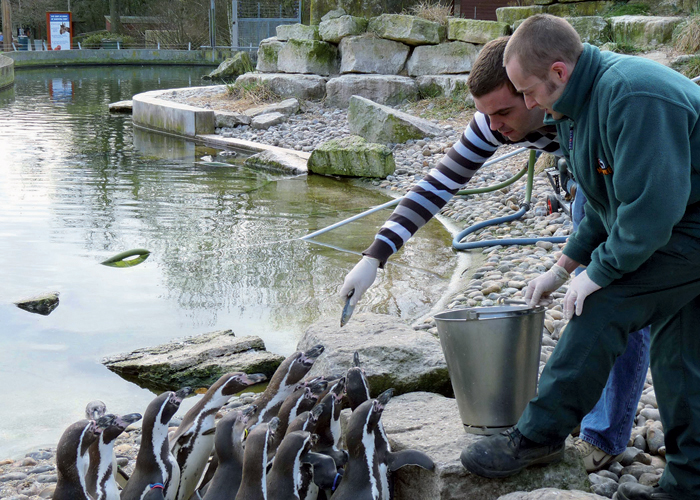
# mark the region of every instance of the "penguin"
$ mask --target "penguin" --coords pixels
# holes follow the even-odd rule
[[[389,389],[373,400],[365,401],[354,410],[348,422],[346,438],[348,445],[349,458],[342,481],[332,496],[332,500],[391,500],[388,473],[407,465],[417,465],[428,470],[434,470],[434,463],[427,455],[416,450],[405,450],[395,453],[377,448],[377,431],[382,413],[393,393],[393,389]]]
[[[293,420],[290,423],[287,428],[286,434],[296,431],[306,431],[314,435],[319,418],[319,417],[325,408],[322,403],[318,403],[311,411],[304,412],[299,415]]]
[[[97,424],[94,420],[80,420],[67,428],[62,435],[58,443],[56,452],[57,482],[53,496],[54,500],[91,500],[86,489],[86,476],[89,464],[89,448],[98,438],[101,431]]]
[[[106,406],[104,402],[100,400],[95,400],[90,402],[86,406],[85,413],[86,419],[91,420],[96,420],[103,416],[107,413]]]
[[[314,431],[319,437],[313,448],[314,452],[325,454],[333,458],[337,467],[343,467],[347,460],[347,452],[339,448],[341,437],[340,415],[343,408],[343,401],[345,389],[345,377],[341,377],[331,388],[319,405],[323,407],[323,411],[319,414],[317,424]]]
[[[164,500],[163,492],[164,488],[162,484],[159,483],[155,484],[148,485],[148,489],[146,494],[144,495],[142,500]]]
[[[240,486],[243,468],[244,451],[243,440],[247,423],[255,408],[251,406],[244,410],[234,410],[225,415],[216,426],[215,441],[215,447],[218,464],[211,480],[206,487],[206,491],[203,496],[204,500],[228,500],[236,494]]]
[[[192,392],[192,388],[186,387],[176,392],[168,391],[163,393],[152,401],[147,408],[143,420],[141,442],[133,473],[122,492],[120,500],[141,500],[151,489],[151,484],[163,484],[163,495],[166,500],[173,500],[179,484],[179,467],[176,460],[171,454],[168,439],[168,425],[171,419],[177,411],[183,399]]]
[[[235,394],[250,386],[266,380],[266,376],[262,374],[247,374],[240,371],[223,375],[209,388],[201,400],[187,412],[180,425],[170,439],[171,451],[176,459],[180,469],[180,479],[176,494],[175,500],[188,500],[195,491],[206,468],[209,458],[214,447],[215,416],[222,406]]]
[[[297,431],[286,435],[280,444],[268,478],[268,500],[297,500],[306,498],[309,488],[313,488],[313,473],[312,466],[304,461],[306,455],[310,450],[314,442],[312,435],[304,431]]]
[[[253,402],[259,410],[249,425],[249,430],[261,422],[265,422],[276,416],[280,407],[285,400],[294,390],[298,382],[303,379],[312,367],[316,359],[323,353],[324,349],[323,345],[317,345],[306,351],[298,351],[286,358],[274,373],[266,390]]]
[[[245,447],[243,469],[240,487],[234,500],[267,500],[267,471],[268,461],[267,450],[270,443],[273,438],[280,420],[275,417],[266,423],[261,423],[254,428],[248,435],[245,441]]]
[[[90,446],[89,451],[90,462],[86,478],[86,489],[89,495],[96,500],[119,500],[120,496],[119,488],[114,475],[114,456],[113,449],[116,438],[131,424],[143,418],[139,413],[120,416],[109,414],[103,416],[97,421],[98,425],[104,429],[100,434],[98,439]]]

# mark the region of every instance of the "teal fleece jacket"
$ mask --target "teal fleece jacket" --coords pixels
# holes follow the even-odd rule
[[[638,268],[669,241],[672,233],[680,232],[700,239],[700,87],[675,71],[643,58],[602,52],[597,48],[584,43],[584,49],[561,96],[551,107],[565,117],[558,121],[547,115],[544,123],[556,125],[563,152],[588,199],[584,218],[577,231],[569,237],[563,253],[576,261],[588,266],[587,273],[591,280],[603,287]]]

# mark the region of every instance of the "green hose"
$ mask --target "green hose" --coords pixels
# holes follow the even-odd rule
[[[527,171],[528,175],[526,198],[526,202],[530,201],[531,192],[534,179],[534,164],[536,160],[536,150],[530,150],[530,157],[527,168],[525,167],[511,178],[498,184],[493,185],[481,188],[477,188],[461,190],[456,193],[458,195],[470,195],[490,192],[498,190],[508,186],[519,180]]]

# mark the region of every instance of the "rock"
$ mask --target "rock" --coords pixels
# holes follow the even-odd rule
[[[246,158],[243,165],[252,168],[296,174],[302,174],[307,172],[307,161],[304,159],[294,154],[286,154],[279,152],[269,151],[265,151]]]
[[[20,472],[13,472],[15,473],[11,473],[5,474],[0,476],[0,482],[4,482],[16,480],[23,480],[27,478],[28,476],[27,474]]]
[[[394,172],[395,164],[392,152],[384,145],[371,143],[358,136],[351,136],[344,138],[327,141],[313,150],[307,164],[309,172],[324,175],[336,175],[358,177],[367,177],[384,178]]]
[[[397,74],[404,68],[410,48],[402,43],[370,36],[355,36],[343,38],[340,42],[339,49],[341,58],[340,73],[369,73],[391,75]]]
[[[470,71],[473,63],[475,61],[479,51],[475,45],[463,42],[456,41],[454,42],[448,42],[437,45],[416,47],[406,63],[407,72],[411,76],[416,76],[442,74],[467,73]]]
[[[266,352],[263,340],[254,336],[238,337],[229,329],[176,340],[169,343],[154,347],[138,349],[132,352],[103,359],[102,363],[118,375],[143,387],[161,391],[178,389],[184,386],[201,387],[208,387],[224,374],[229,372],[262,373],[270,377],[285,357]]]
[[[363,33],[367,30],[368,22],[365,18],[347,15],[340,16],[340,17],[324,20],[319,24],[319,32],[321,40],[333,43],[338,43],[346,37],[359,35]]]
[[[116,102],[109,104],[109,112],[127,113],[132,113],[133,101],[131,100],[124,100]]]
[[[499,37],[511,34],[511,29],[509,25],[502,22],[472,19],[468,19],[449,17],[447,25],[447,39],[478,44],[484,44]]]
[[[354,352],[358,351],[361,365],[368,379],[373,397],[390,388],[395,388],[395,395],[413,391],[426,391],[448,394],[452,393],[450,380],[439,340],[427,332],[414,330],[407,324],[395,317],[375,314],[358,314],[342,330],[336,318],[320,320],[309,327],[299,342],[297,349],[303,350],[320,343],[326,347],[325,351],[316,361],[308,377],[345,373],[352,365]]]
[[[338,50],[336,46],[326,42],[315,40],[300,40],[290,39],[281,49],[278,54],[278,71],[284,73],[306,73],[325,76],[332,74],[337,74],[339,65]]]
[[[446,32],[445,27],[436,22],[430,21],[414,16],[399,14],[383,14],[369,20],[368,31],[372,32],[381,38],[402,42],[412,46],[428,44],[437,44],[444,40]]]
[[[560,3],[556,3],[545,7],[545,12],[552,15],[562,17],[572,17],[595,16],[602,14],[610,8],[615,3],[610,1],[581,1],[583,2]]]
[[[545,488],[527,492],[517,492],[499,497],[497,500],[604,500],[609,497],[602,496],[594,493],[589,493],[578,490],[573,491],[550,488]]]
[[[415,467],[404,467],[395,473],[395,497],[404,500],[423,500],[494,499],[512,492],[534,489],[545,483],[555,488],[584,489],[588,487],[587,474],[575,450],[569,447],[562,462],[544,468],[536,467],[528,469],[513,477],[496,480],[490,480],[471,474],[464,469],[459,460],[460,451],[484,437],[464,432],[455,400],[431,393],[412,392],[392,399],[382,415],[382,420],[393,451],[415,449],[425,452],[434,460],[436,466],[433,472]],[[559,500],[566,497],[550,497]]]
[[[287,115],[277,112],[267,113],[258,115],[252,118],[250,124],[251,128],[256,129],[267,129],[274,125],[280,124],[285,121]]]
[[[250,124],[250,116],[243,113],[232,112],[222,111],[215,111],[216,127],[234,127],[240,125],[246,125]]]
[[[440,135],[443,130],[431,122],[409,114],[401,112],[359,96],[351,96],[348,112],[348,123],[350,132],[366,139],[371,142],[384,143],[402,143],[412,139],[420,139]]]
[[[292,75],[276,73],[266,73],[260,74],[252,73],[248,73],[239,77],[236,81],[237,84],[265,83],[269,85],[270,89],[282,97],[295,97],[299,99],[312,100],[319,100],[325,97],[326,93],[326,85],[327,79],[317,75]]]
[[[600,16],[584,16],[582,17],[568,17],[567,20],[574,28],[581,38],[581,42],[593,44],[599,46],[609,41],[611,35],[609,21]]]
[[[257,59],[256,70],[261,72],[274,73],[278,72],[278,54],[285,44],[276,37],[270,37],[261,41],[259,45]]]
[[[250,108],[245,111],[245,114],[251,118],[260,115],[270,113],[280,113],[286,116],[290,116],[299,112],[300,108],[299,101],[295,98],[289,98],[278,103],[274,103],[258,107]]]
[[[333,107],[347,108],[352,95],[364,97],[380,104],[395,105],[411,100],[415,100],[418,96],[418,89],[415,81],[411,77],[388,75],[357,75],[347,74],[329,80],[326,86],[327,99],[326,104]]]
[[[652,473],[643,473],[639,478],[639,483],[646,486],[655,486],[659,481],[661,474],[656,472]]]
[[[610,18],[610,26],[613,42],[629,44],[637,46],[654,46],[672,41],[673,31],[675,27],[685,20],[683,17],[630,16],[618,16]]]
[[[204,79],[229,80],[233,81],[239,76],[248,72],[251,71],[254,66],[247,52],[240,51],[235,53],[230,57],[226,58],[214,71],[202,77]]]
[[[46,316],[53,312],[59,304],[59,292],[49,292],[49,293],[25,299],[14,303],[18,307],[29,312]]]
[[[327,21],[341,17],[346,15],[347,14],[345,10],[341,7],[339,7],[339,8],[331,10],[321,17],[321,22],[326,21]]]
[[[496,13],[497,21],[513,26],[516,22],[516,21],[523,20],[536,14],[545,13],[544,7],[540,5],[528,5],[526,6],[504,7],[497,8]]]
[[[455,96],[465,99],[468,105],[473,105],[473,98],[469,92],[469,88],[467,83],[468,75],[425,75],[416,77],[416,83],[418,87],[420,95],[426,97],[436,97],[443,96],[449,98]]]
[[[281,41],[296,40],[320,40],[319,31],[319,26],[312,26],[301,24],[286,24],[276,26],[276,38]]]
[[[647,432],[646,440],[650,453],[656,455],[659,453],[659,449],[665,445],[665,437],[659,421],[658,426],[650,427]]]

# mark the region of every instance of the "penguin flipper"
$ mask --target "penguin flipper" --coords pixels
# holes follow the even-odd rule
[[[388,470],[393,472],[406,465],[416,465],[427,470],[434,470],[435,465],[432,459],[426,454],[417,450],[404,450],[397,452],[392,452],[388,453],[387,462]]]
[[[117,466],[117,470],[115,476],[116,481],[119,487],[122,489],[125,487],[129,479],[129,475],[126,472],[121,466]]]

